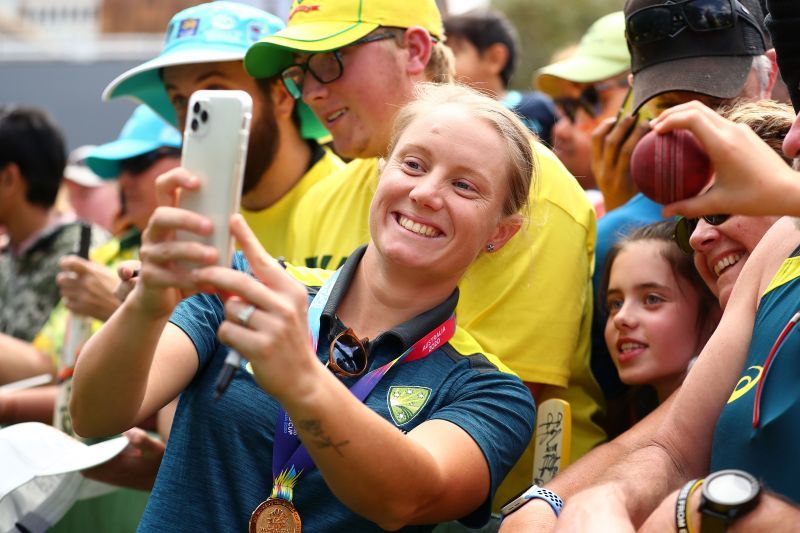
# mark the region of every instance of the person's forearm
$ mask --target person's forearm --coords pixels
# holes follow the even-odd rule
[[[137,420],[146,390],[154,353],[168,316],[154,318],[138,308],[135,301],[131,300],[121,307],[87,343],[76,363],[70,411],[76,433],[85,436],[103,436],[118,433],[133,426]]]
[[[554,491],[565,501],[572,495],[593,485],[607,480],[606,475],[609,469],[623,462],[628,454],[650,443],[667,414],[674,399],[674,393],[655,410],[624,433],[613,440],[597,447],[561,472],[552,480],[546,484],[547,488]]]
[[[598,480],[603,479],[619,494],[632,523],[637,527],[641,526],[647,518],[666,496],[691,477],[700,477],[707,468],[710,443],[704,441],[700,431],[686,429],[681,423],[683,417],[676,417],[676,412],[687,412],[680,406],[686,404],[685,383],[651,414],[617,439],[623,446],[631,451],[618,459]],[[686,432],[697,435],[691,457],[681,457],[680,439]],[[696,415],[703,417],[703,409],[695,406]]]
[[[632,450],[614,440],[597,447],[567,468],[544,486],[558,495],[565,501],[578,492],[598,483],[605,481],[604,477],[608,470],[623,459]]]
[[[122,303],[113,294],[109,294],[110,298],[105,299],[103,302],[98,301],[96,307],[88,313],[91,317],[104,322],[107,321],[120,305]]]
[[[605,476],[605,481],[573,495],[565,505],[556,526],[557,531],[633,531],[639,528],[670,492],[673,487],[677,488],[683,478],[675,468],[675,463],[663,447],[655,445],[648,445],[626,456],[622,463],[610,469]]]
[[[0,333],[0,385],[14,382],[23,379],[46,373],[53,374],[55,370],[52,359],[38,350],[31,344],[7,335]]]
[[[610,469],[625,462],[627,456],[635,450],[648,444],[656,433],[660,424],[668,412],[669,406],[673,400],[674,394],[643,420],[615,439],[597,447],[561,472],[544,487],[554,492],[567,503],[572,496],[590,487],[608,481]],[[503,521],[502,533],[507,533],[535,531],[549,531],[552,527],[555,517],[552,509],[540,500],[531,500]]]
[[[9,425],[22,422],[30,422],[35,421],[49,424],[53,423],[54,409],[58,389],[57,385],[52,385],[16,391],[0,395],[0,425]]]
[[[443,491],[447,490],[446,483],[436,474],[440,471],[433,456],[423,446],[390,424],[359,401],[331,374],[320,365],[320,386],[311,394],[300,397],[292,403],[282,400],[303,442],[332,492],[352,511],[369,519],[385,529],[394,529],[418,521],[434,511]]]
[[[618,494],[622,495],[624,504],[632,523],[637,527],[641,525],[664,498],[685,481],[686,475],[677,469],[675,462],[670,454],[660,445],[652,444],[639,449],[629,454],[620,462],[608,470],[607,477],[609,484],[617,489]]]
[[[595,448],[552,479],[544,486],[558,495],[568,505],[571,497],[588,488],[606,481],[609,469],[620,462],[632,451],[631,447],[622,443],[619,438]],[[556,521],[556,516],[550,505],[539,499],[529,501],[502,521],[501,533],[522,533],[551,531]]]
[[[81,471],[85,477],[114,485],[148,491],[152,490],[165,450],[165,442],[151,437],[146,432],[138,427],[125,432],[130,444],[118,455],[109,461],[88,470]]]

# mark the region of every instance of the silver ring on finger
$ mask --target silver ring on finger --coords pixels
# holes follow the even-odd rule
[[[238,319],[242,326],[247,327],[249,321],[256,309],[254,305],[249,305],[244,308],[236,315]]]

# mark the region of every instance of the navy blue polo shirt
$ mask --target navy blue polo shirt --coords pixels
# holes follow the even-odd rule
[[[270,495],[272,484],[271,461],[278,402],[258,387],[243,363],[223,398],[215,402],[212,398],[214,383],[228,350],[215,336],[223,317],[222,303],[216,296],[196,295],[180,303],[170,320],[188,335],[198,351],[199,367],[196,376],[181,396],[164,459],[139,530],[196,531],[198,526],[211,531],[246,531],[249,517],[255,507]],[[530,441],[535,414],[532,398],[518,377],[503,371],[494,356],[482,354],[478,344],[458,327],[454,338],[423,359],[393,367],[364,401],[367,406],[401,431],[408,432],[427,420],[442,419],[460,426],[475,440],[486,458],[491,477],[490,497],[462,522],[473,527],[483,524],[489,517],[491,496]],[[307,531],[382,531],[377,525],[351,512],[333,495],[318,470],[313,469],[302,476],[294,490],[294,503]],[[457,289],[445,302],[375,338],[370,344],[370,370],[389,362],[453,314],[458,298]],[[363,253],[364,247],[353,253],[344,265],[321,317],[318,357],[327,362],[329,339],[343,328],[334,313],[349,285]],[[331,271],[289,268],[290,273],[308,286],[310,300]],[[247,271],[249,266],[238,252],[233,260],[235,269]],[[400,531],[430,531],[434,525],[405,527]],[[392,450],[374,450],[391,462]]]

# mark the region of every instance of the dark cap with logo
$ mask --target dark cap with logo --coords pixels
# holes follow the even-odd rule
[[[660,94],[673,91],[688,91],[723,99],[734,98],[741,93],[752,65],[753,57],[764,54],[767,49],[763,13],[759,0],[627,0],[624,10],[626,21],[626,36],[631,56],[631,69],[634,76],[633,107],[635,111],[648,100]]]

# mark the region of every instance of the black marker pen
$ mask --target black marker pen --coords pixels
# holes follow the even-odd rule
[[[226,390],[232,381],[235,374],[241,363],[242,356],[235,349],[229,349],[222,368],[215,383],[214,400],[219,400]]]
[[[231,383],[236,372],[241,364],[242,356],[235,349],[229,349],[222,368],[215,383],[214,400],[219,400]],[[279,257],[277,261],[282,268],[286,270],[286,264],[283,257]]]

